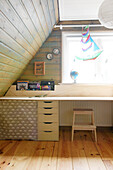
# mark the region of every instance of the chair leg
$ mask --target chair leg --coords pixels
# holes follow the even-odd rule
[[[73,140],[74,132],[73,127],[72,125],[72,142]]]
[[[75,113],[73,114],[73,118],[72,131],[72,142],[73,140],[74,135],[74,131],[75,119]]]
[[[95,142],[97,142],[97,138],[96,129],[94,131],[95,138]]]
[[[94,124],[94,112],[92,111],[91,118],[91,122],[93,126]]]

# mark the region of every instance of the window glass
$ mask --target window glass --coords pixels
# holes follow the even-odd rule
[[[85,83],[107,84],[112,84],[113,82],[113,34],[108,34],[104,33],[100,35],[96,33],[90,33],[91,36],[94,41],[98,46],[98,47],[102,49],[104,51],[94,60],[87,60],[85,61],[77,59],[76,56],[80,56],[82,46],[81,41],[81,35],[79,32],[78,34],[72,33],[73,34],[67,33],[63,33],[62,39],[63,45],[63,47],[62,52],[63,50],[62,57],[62,83],[73,83],[74,81],[72,76],[70,73],[73,71],[78,72],[78,76],[76,78],[76,83]]]

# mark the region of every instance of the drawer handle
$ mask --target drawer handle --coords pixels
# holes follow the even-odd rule
[[[52,109],[52,107],[44,107],[44,109]]]
[[[54,122],[42,122],[45,124],[52,124]]]
[[[45,131],[43,132],[47,132],[51,133],[53,131]]]
[[[44,101],[44,103],[52,103],[52,101]]]
[[[52,113],[44,113],[44,115],[52,115]]]

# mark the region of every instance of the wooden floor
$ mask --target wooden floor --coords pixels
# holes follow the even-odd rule
[[[58,142],[50,142],[28,141],[0,141],[0,169],[3,170],[37,170],[107,170],[113,170],[113,131],[109,130],[98,130],[97,137],[98,135],[98,142],[97,144],[93,142],[92,138],[92,134],[89,132],[83,132],[83,131],[75,133],[74,140],[75,141],[71,142],[71,129],[67,128],[60,130],[60,141]]]

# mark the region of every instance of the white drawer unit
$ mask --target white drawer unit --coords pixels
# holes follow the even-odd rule
[[[47,107],[38,107],[38,113],[58,113],[58,107],[49,107],[45,106]]]
[[[56,141],[60,140],[59,139],[59,105],[58,101],[39,101],[38,104],[38,140]]]
[[[46,131],[44,130],[51,131],[57,131],[59,129],[59,125],[58,122],[53,122],[50,121],[46,122],[39,122],[38,125],[38,130],[39,132],[42,131]]]
[[[38,122],[44,122],[42,121],[46,122],[44,121],[49,122],[47,121],[54,122],[58,122],[58,114],[54,113],[47,113],[43,112],[45,113],[39,113],[38,116]]]
[[[38,140],[42,140],[41,141],[43,140],[48,141],[58,141],[59,139],[59,133],[56,131],[48,131],[47,130],[39,132],[38,136]]]
[[[58,107],[58,101],[39,101],[38,103],[38,107]]]

